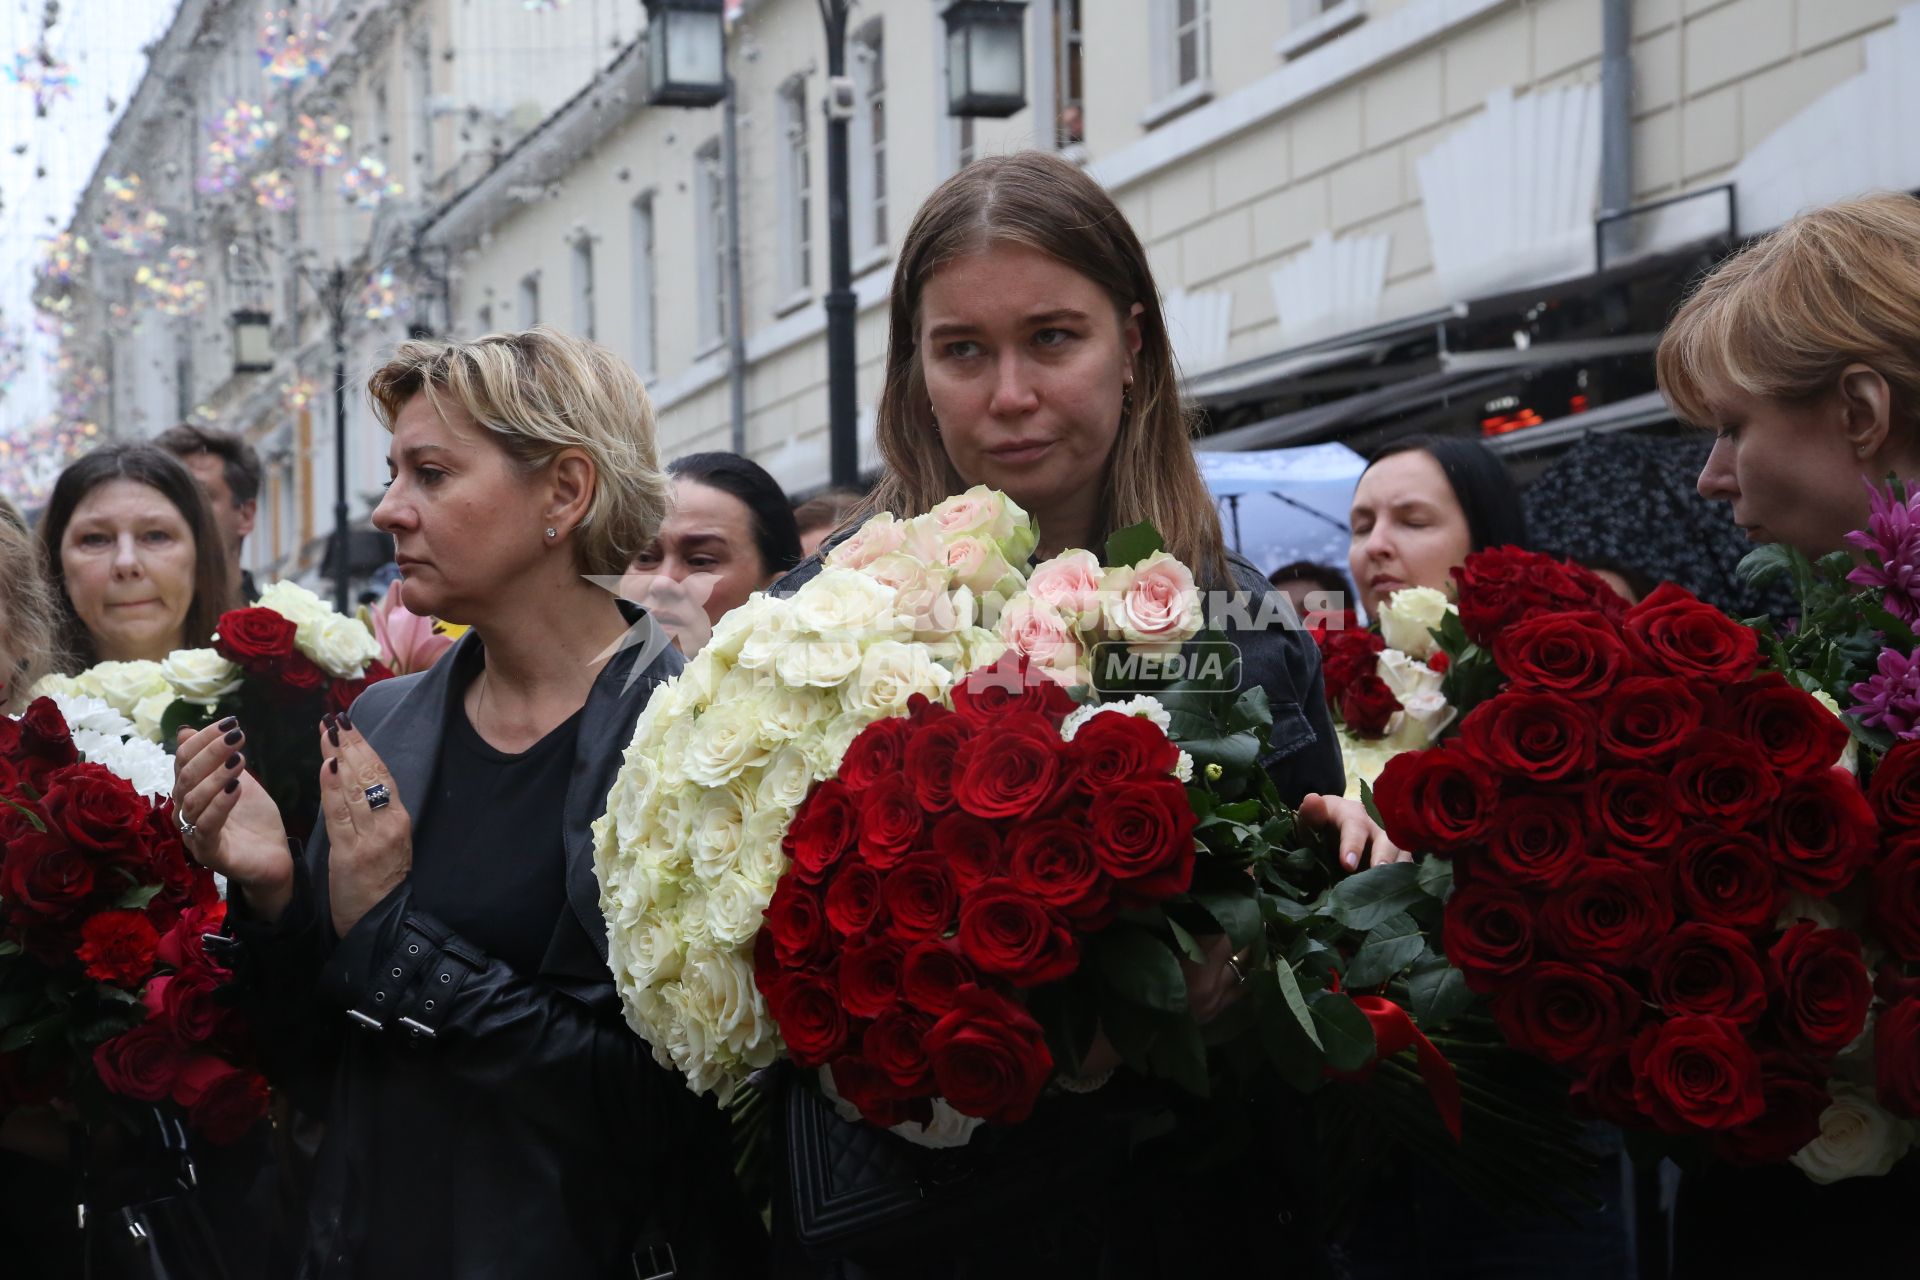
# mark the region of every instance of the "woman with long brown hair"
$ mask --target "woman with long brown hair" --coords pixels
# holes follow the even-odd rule
[[[889,348],[876,430],[885,468],[866,510],[910,518],[977,484],[1004,491],[1036,520],[1041,558],[1076,547],[1100,552],[1113,532],[1150,520],[1170,554],[1193,569],[1214,623],[1240,648],[1240,687],[1264,687],[1275,719],[1265,764],[1280,792],[1308,821],[1335,831],[1347,865],[1403,858],[1357,805],[1337,799],[1345,784],[1315,648],[1259,569],[1226,549],[1216,512],[1191,450],[1192,419],[1180,403],[1176,365],[1146,252],[1107,192],[1079,169],[1049,153],[1027,152],[978,161],[942,185],[921,208],[903,243],[891,293]],[[1298,1132],[1268,1104],[1282,1088],[1178,1110],[1120,1077],[1098,1091],[1104,1102],[1058,1108],[1085,1122],[1046,1133],[1011,1130],[997,1153],[956,1153],[971,1191],[931,1193],[905,1233],[915,1244],[889,1249],[875,1232],[825,1240],[809,1209],[814,1189],[791,1177],[775,1203],[791,1275],[1046,1274],[1053,1277],[1190,1275],[1247,1264],[1267,1273],[1313,1251],[1309,1213],[1297,1212],[1299,1187],[1283,1186],[1274,1144],[1300,1145]],[[1202,1020],[1231,1004],[1239,982],[1224,939],[1211,939],[1211,964],[1189,966],[1190,1003]],[[857,1130],[851,1139],[884,1166],[889,1135]],[[806,1096],[788,1097],[790,1139],[804,1142]],[[812,559],[774,587],[790,593],[819,569]],[[993,1186],[988,1209],[976,1194]]]

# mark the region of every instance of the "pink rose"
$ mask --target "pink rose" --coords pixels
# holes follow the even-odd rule
[[[1135,648],[1173,649],[1199,632],[1202,623],[1201,602],[1191,570],[1164,552],[1157,552],[1135,567],[1110,570],[1103,582],[1109,630]]]
[[[906,540],[907,526],[897,521],[891,513],[882,512],[865,521],[854,533],[833,548],[825,558],[826,566],[862,570],[881,556],[898,551]]]
[[[957,602],[949,586],[949,573],[941,564],[922,561],[902,552],[894,552],[877,557],[863,571],[896,592],[896,611],[900,617],[910,621],[917,637],[923,639],[943,638],[972,622],[971,596]]]
[[[1035,569],[1028,582],[1027,589],[1033,600],[1051,607],[1075,627],[1096,625],[1100,617],[1103,568],[1093,553],[1083,550],[1071,550],[1049,560]]]
[[[1032,554],[1037,536],[1027,513],[1004,494],[977,484],[962,494],[951,496],[935,506],[928,514],[928,521],[944,543],[966,535],[990,542],[1009,562],[1022,563]]]
[[[1070,668],[1079,661],[1080,651],[1069,622],[1050,606],[1025,596],[1014,599],[1002,612],[998,622],[998,636],[1011,649],[1027,657],[1033,665],[1050,669]]]
[[[1022,588],[1021,578],[993,542],[985,538],[967,535],[949,541],[944,550],[944,558],[955,585],[966,587],[982,599],[996,595],[1002,599],[1010,599],[1019,594]]]

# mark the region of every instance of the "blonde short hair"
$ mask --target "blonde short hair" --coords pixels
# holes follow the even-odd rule
[[[5,682],[5,695],[0,697],[0,713],[15,713],[25,706],[27,693],[40,678],[58,665],[56,652],[57,614],[53,593],[43,573],[40,551],[20,514],[4,497],[0,497],[0,633],[4,633],[6,651],[13,663],[13,670],[0,673]]]
[[[1716,425],[1723,411],[1713,400],[1716,387],[1791,404],[1808,404],[1835,390],[1841,371],[1859,362],[1882,374],[1892,390],[1895,422],[1912,429],[1920,418],[1920,201],[1903,194],[1882,194],[1831,205],[1805,213],[1724,261],[1698,285],[1674,316],[1660,344],[1656,359],[1659,387],[1680,418],[1697,425]]]
[[[580,449],[592,459],[596,476],[589,510],[574,533],[582,573],[617,576],[653,540],[670,507],[670,480],[659,464],[654,413],[642,381],[628,365],[599,344],[538,327],[520,332],[494,334],[467,342],[413,340],[402,343],[390,360],[370,376],[367,387],[383,425],[390,431],[403,406],[421,394],[444,415],[443,395],[486,430],[529,475],[568,449]]]

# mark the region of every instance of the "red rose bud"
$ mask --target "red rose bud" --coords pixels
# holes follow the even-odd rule
[[[1789,685],[1774,672],[1769,674],[1729,692],[1723,720],[1730,730],[1753,745],[1772,770],[1794,775],[1817,774],[1835,766],[1851,737],[1845,723],[1805,691]]]
[[[952,813],[940,818],[935,824],[932,835],[933,851],[951,872],[960,891],[969,892],[987,879],[1000,874],[1004,861],[1000,836],[993,824],[967,813]]]
[[[1628,611],[1623,624],[1631,642],[1647,663],[1659,672],[1712,684],[1726,684],[1751,676],[1760,660],[1757,633],[1703,603],[1676,584],[1664,583]]]
[[[1356,626],[1315,634],[1320,643],[1323,680],[1329,707],[1337,711],[1346,694],[1354,683],[1364,677],[1377,675],[1378,656],[1385,648],[1384,639],[1377,633]]]
[[[960,809],[989,820],[1032,816],[1051,798],[1061,775],[1065,751],[1056,727],[1040,714],[1014,710],[1000,717],[990,733],[978,734],[963,745],[955,757],[959,774],[953,790]]]
[[[1542,888],[1561,887],[1588,856],[1586,818],[1578,801],[1566,796],[1524,795],[1502,803],[1486,839],[1490,864],[1506,879],[1518,885]]]
[[[943,1014],[953,1008],[959,988],[976,982],[976,970],[960,951],[957,943],[949,940],[919,942],[907,951],[902,967],[902,989],[907,1002],[915,1008],[934,1015]]]
[[[1785,899],[1774,864],[1765,847],[1752,836],[1702,826],[1688,829],[1681,838],[1671,864],[1670,879],[1681,914],[1748,934],[1770,931]]]
[[[1533,958],[1534,915],[1526,899],[1506,886],[1482,880],[1459,884],[1446,903],[1444,914],[1445,952],[1450,963],[1462,972],[1470,988],[1483,994],[1496,990],[1522,972]]]
[[[886,718],[874,722],[861,731],[847,748],[836,775],[842,783],[856,792],[865,790],[882,778],[899,773],[904,766],[908,734],[908,721],[901,718]]]
[[[51,698],[36,698],[18,720],[19,749],[40,764],[56,768],[72,764],[78,760],[78,753],[73,743],[70,730],[56,703]]]
[[[1078,966],[1077,942],[1064,921],[1009,880],[987,881],[962,903],[957,939],[964,956],[983,973],[999,976],[1022,988],[1066,978]]]
[[[900,999],[904,948],[899,941],[886,937],[868,938],[850,941],[840,957],[839,975],[842,1002],[848,1013],[859,1018],[871,1018],[894,1008]]]
[[[221,655],[254,675],[271,674],[277,671],[284,660],[294,655],[298,629],[295,623],[269,608],[253,607],[223,613],[218,622],[213,646]]]
[[[153,970],[160,941],[158,933],[142,912],[131,910],[115,910],[101,913],[90,918],[81,927],[82,944],[76,953],[88,976],[96,981],[131,989],[136,988]]]
[[[1450,669],[1451,660],[1448,654],[1442,650],[1436,650],[1427,658],[1426,663],[1429,669],[1437,673],[1444,674]]]
[[[883,891],[889,919],[888,932],[904,942],[944,937],[954,926],[959,899],[951,873],[935,853],[921,852],[906,858],[886,876]]]
[[[278,672],[277,683],[280,691],[289,696],[298,697],[320,692],[328,686],[330,678],[324,670],[303,654],[295,653],[284,660]]]
[[[1820,1119],[1832,1099],[1823,1084],[1809,1077],[1789,1054],[1762,1054],[1762,1112],[1755,1120],[1718,1134],[1713,1147],[1716,1155],[1732,1164],[1750,1166],[1782,1164],[1820,1134]]]
[[[1771,974],[1778,993],[1776,1003],[1778,1029],[1789,1044],[1819,1056],[1831,1057],[1846,1047],[1862,1032],[1872,997],[1871,982],[1862,959],[1859,939],[1845,930],[1820,928],[1810,922],[1791,926],[1769,952]]]
[[[1920,841],[1908,836],[1900,840],[1884,852],[1874,868],[1871,919],[1874,932],[1882,942],[1904,961],[1920,963]]]
[[[127,782],[100,765],[81,763],[64,767],[50,777],[39,807],[49,826],[79,848],[126,861],[137,861],[146,845],[143,836],[152,805]]]
[[[1624,603],[1604,582],[1582,567],[1541,554],[1510,547],[1495,547],[1476,552],[1452,572],[1458,587],[1459,614],[1463,628],[1473,642],[1490,648],[1506,629],[1535,615],[1590,610],[1599,613],[1610,622],[1617,622],[1624,610]]]
[[[190,970],[152,980],[146,987],[143,998],[150,1020],[163,1024],[179,1039],[185,1042],[203,1042],[215,1037],[229,1013],[214,997],[220,983],[211,970]]]
[[[1085,823],[1062,820],[1047,820],[1022,826],[1013,833],[1009,845],[1008,878],[1021,889],[1055,909],[1082,931],[1094,931],[1110,921],[1112,914],[1109,886]]]
[[[1704,710],[1683,681],[1672,677],[1634,677],[1621,681],[1601,704],[1600,750],[1617,761],[1651,765],[1662,763],[1676,755],[1681,743],[1704,722]]]
[[[954,708],[974,728],[997,728],[1009,714],[1028,713],[1038,717],[1055,731],[1065,716],[1077,708],[1075,702],[1058,683],[1030,666],[1026,658],[1009,654],[997,664],[972,671],[952,688]]]
[[[1716,1018],[1684,1016],[1645,1029],[1632,1049],[1632,1070],[1639,1080],[1639,1102],[1659,1130],[1674,1134],[1733,1130],[1758,1118],[1764,1110],[1760,1061],[1754,1049],[1731,1022]]]
[[[882,883],[880,873],[872,867],[861,863],[848,863],[840,868],[827,888],[824,900],[826,920],[836,934],[849,937],[863,933],[878,915],[881,904]]]
[[[861,857],[873,867],[884,870],[896,864],[923,841],[925,816],[911,784],[903,774],[895,773],[879,780],[858,796],[859,816],[858,846]]]
[[[1845,886],[1866,865],[1878,841],[1873,812],[1852,776],[1843,769],[1831,769],[1788,782],[1772,812],[1771,843],[1773,855],[1788,888],[1816,896],[1826,896]]]
[[[802,1067],[819,1067],[832,1060],[846,1043],[849,1026],[837,986],[829,976],[803,971],[790,974],[778,989],[777,1004],[768,992],[770,1008],[793,1060]]]
[[[97,1045],[92,1056],[96,1072],[103,1086],[111,1092],[142,1101],[157,1102],[171,1094],[183,1063],[182,1051],[174,1037],[164,1026],[149,1021]]]
[[[1646,770],[1626,769],[1601,773],[1591,784],[1585,796],[1590,824],[1601,842],[1627,858],[1645,858],[1667,849],[1680,833],[1684,821],[1673,802],[1672,787],[1665,775]]]
[[[1378,737],[1385,734],[1393,716],[1404,709],[1390,688],[1378,675],[1367,673],[1360,676],[1347,685],[1338,705],[1340,717],[1352,733],[1361,737]]]
[[[21,928],[34,924],[64,923],[95,891],[94,862],[81,850],[74,848],[58,833],[29,831],[10,840],[4,851],[4,862],[0,864],[0,903],[4,903],[8,918]]]
[[[838,780],[829,779],[819,783],[797,811],[783,842],[800,876],[817,883],[854,847],[859,833],[860,815],[852,792]]]
[[[1451,747],[1403,752],[1388,760],[1374,786],[1374,798],[1391,841],[1403,848],[1448,855],[1469,847],[1486,835],[1499,799],[1498,783],[1479,760]]]
[[[1184,787],[1171,777],[1119,784],[1104,791],[1092,816],[1092,852],[1099,866],[1113,881],[1113,894],[1119,905],[1148,905],[1189,889],[1197,850],[1194,835],[1196,821]],[[1098,916],[1102,910],[1096,902],[1087,908],[1091,916]]]
[[[922,1089],[930,1078],[930,1065],[925,1045],[926,1037],[936,1020],[928,1014],[905,1010],[893,1010],[882,1014],[868,1027],[862,1039],[861,1050],[864,1057],[883,1073],[900,1090],[915,1091]]]
[[[776,953],[783,964],[794,968],[824,959],[828,941],[828,924],[820,891],[794,874],[787,874],[777,882],[766,912],[766,928],[773,936]]]
[[[1589,864],[1547,902],[1538,920],[1535,939],[1563,958],[1597,964],[1624,967],[1665,934],[1674,921],[1671,906],[1651,877],[1632,865],[1597,860]]]
[[[941,718],[928,720],[911,734],[906,743],[903,768],[919,804],[930,815],[944,814],[954,807],[954,785],[958,752],[972,734],[969,722],[957,715],[949,714]]]
[[[1884,829],[1892,836],[1920,830],[1920,741],[1899,742],[1888,752],[1874,771],[1869,791],[1869,800]]]
[[[1157,725],[1144,717],[1108,712],[1095,715],[1081,726],[1067,749],[1068,758],[1083,784],[1096,792],[1124,781],[1169,776],[1178,763],[1179,749]]]
[[[1882,1011],[1877,1018],[1875,1029],[1875,1076],[1879,1100],[1891,1111],[1911,1119],[1920,1119],[1920,998],[1909,997]]]
[[[925,1047],[941,1095],[959,1112],[999,1123],[1017,1123],[1027,1118],[1053,1071],[1053,1062],[1039,1024],[1019,1005],[991,991],[971,987],[958,993],[956,1005],[926,1034]]]
[[[1515,1047],[1562,1065],[1584,1068],[1619,1046],[1635,1028],[1641,1016],[1640,994],[1620,978],[1588,965],[1545,962],[1528,969],[1516,982],[1495,993],[1492,1004],[1495,1019],[1507,1041]]]
[[[1732,830],[1739,830],[1764,817],[1780,792],[1779,778],[1752,744],[1734,735],[1710,729],[1700,729],[1684,741],[1672,773],[1674,803],[1683,813]]]
[[[1695,1015],[1721,1017],[1743,1027],[1757,1022],[1767,1008],[1767,984],[1760,960],[1751,943],[1738,932],[1709,924],[1685,923],[1655,947],[1650,962],[1649,994],[1667,1015]]]
[[[1501,632],[1494,645],[1496,662],[1515,690],[1554,694],[1576,700],[1602,698],[1629,669],[1631,659],[1627,647],[1610,623],[1597,611],[1547,614],[1529,619]]]
[[[210,1055],[201,1055],[184,1064],[172,1092],[174,1101],[188,1108],[188,1124],[216,1144],[224,1145],[237,1141],[266,1115],[268,1090],[265,1080],[255,1072],[245,1071]]]
[[[1557,695],[1507,691],[1479,705],[1461,722],[1460,747],[1500,775],[1540,782],[1558,781],[1590,773],[1594,765],[1597,734],[1595,723],[1583,705]]]

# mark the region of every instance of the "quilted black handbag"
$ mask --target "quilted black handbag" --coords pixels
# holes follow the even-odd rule
[[[87,1280],[230,1280],[221,1247],[198,1198],[196,1176],[185,1127],[177,1117],[154,1110],[139,1136],[139,1149],[107,1170],[89,1166],[82,1178],[84,1274]]]

